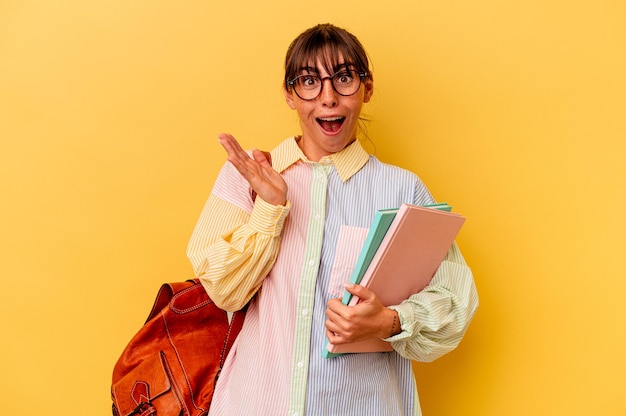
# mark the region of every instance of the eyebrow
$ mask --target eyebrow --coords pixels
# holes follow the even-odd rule
[[[318,70],[316,67],[306,66],[302,66],[299,70],[299,72],[314,73],[316,74],[320,72]]]
[[[336,73],[342,70],[345,70],[354,69],[354,65],[346,63],[340,63],[335,67],[333,69],[333,73]],[[307,66],[302,66],[299,70],[300,73],[304,72],[309,73],[319,74],[320,71],[319,71],[317,67]]]

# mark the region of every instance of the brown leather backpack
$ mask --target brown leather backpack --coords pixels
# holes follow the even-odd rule
[[[126,347],[114,367],[111,392],[114,416],[202,416],[207,414],[212,398],[215,385],[225,358],[242,326],[246,310],[235,312],[230,323],[224,310],[219,309],[212,301],[198,280],[185,282],[164,284],[158,292],[153,308],[146,322]]]

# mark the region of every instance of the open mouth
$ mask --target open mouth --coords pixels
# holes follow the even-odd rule
[[[331,117],[329,118],[317,118],[316,120],[323,130],[327,132],[333,133],[339,131],[346,117]]]

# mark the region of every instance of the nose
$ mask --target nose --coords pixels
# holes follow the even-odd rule
[[[320,93],[320,99],[323,106],[333,107],[337,105],[337,93],[334,88],[332,84],[332,78],[324,78],[322,81],[322,89]]]

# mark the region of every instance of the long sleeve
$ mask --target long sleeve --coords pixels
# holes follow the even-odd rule
[[[403,332],[395,336],[387,339],[398,353],[406,358],[418,361],[429,362],[453,350],[460,342],[478,306],[478,296],[472,274],[455,242],[430,283],[425,289],[406,300],[400,304],[390,307],[398,312]]]
[[[258,197],[252,206],[241,207],[252,203],[247,186],[237,176],[233,169],[226,166],[222,171],[197,223],[188,246],[187,253],[195,273],[216,305],[225,310],[233,311],[241,309],[257,291],[275,262],[280,243],[280,236],[285,219],[289,212],[289,206],[273,206]],[[246,210],[251,208],[251,214]]]

